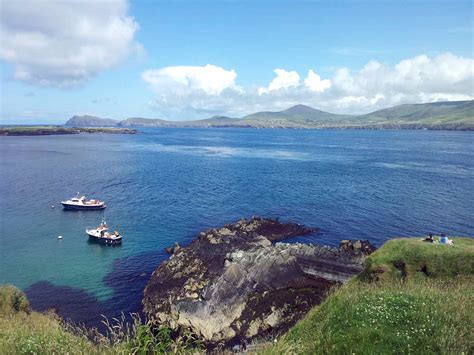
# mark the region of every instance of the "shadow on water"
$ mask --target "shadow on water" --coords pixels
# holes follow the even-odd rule
[[[52,309],[64,319],[79,324],[83,324],[88,327],[97,327],[102,333],[106,330],[103,322],[102,314],[110,320],[115,317],[121,317],[122,312],[127,316],[131,313],[139,313],[144,320],[141,303],[144,289],[152,273],[162,262],[168,258],[168,254],[164,251],[155,251],[129,257],[116,259],[113,264],[111,271],[104,277],[103,283],[113,291],[111,297],[105,300],[100,300],[94,295],[80,288],[55,285],[48,281],[38,281],[25,290],[27,296],[34,310],[42,312]],[[309,242],[303,237],[288,238],[284,241],[289,243],[302,242]],[[311,236],[321,236],[324,232],[320,231]],[[183,247],[189,243],[182,243]]]
[[[161,262],[167,258],[167,253],[163,252],[153,252],[115,260],[112,269],[104,279],[104,283],[113,290],[112,296],[105,300],[100,300],[94,295],[80,288],[55,285],[48,281],[38,281],[25,290],[27,296],[33,309],[41,312],[49,310],[53,310],[64,319],[79,324],[83,324],[88,327],[97,327],[101,333],[105,331],[102,314],[110,320],[115,317],[120,317],[123,312],[126,316],[132,313],[139,313],[143,320],[141,301],[144,289],[153,271]]]

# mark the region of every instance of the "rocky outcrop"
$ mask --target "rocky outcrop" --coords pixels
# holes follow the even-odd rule
[[[340,243],[340,250],[357,254],[365,255],[369,255],[370,254],[376,250],[375,246],[370,243],[369,241],[365,240],[357,240],[353,241],[349,240],[342,240]]]
[[[173,255],[155,270],[144,292],[143,307],[149,321],[155,325],[165,325],[176,331],[186,330],[199,335],[208,345],[229,344],[259,336],[277,333],[288,329],[310,309],[321,301],[327,291],[332,285],[345,282],[353,275],[362,271],[363,254],[322,246],[295,243],[291,244],[278,242],[286,238],[318,232],[297,224],[283,223],[273,219],[252,218],[227,225],[222,228],[205,230],[187,247],[173,248]]]

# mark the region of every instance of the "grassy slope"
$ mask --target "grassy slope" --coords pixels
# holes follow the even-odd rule
[[[65,330],[59,318],[52,314],[42,314],[28,311],[28,301],[23,293],[17,289],[11,286],[2,286],[0,289],[0,353],[7,354],[55,353],[80,353],[84,352],[91,353],[97,353],[98,349],[94,347],[92,343],[83,338],[73,335]]]
[[[278,112],[261,112],[249,115],[236,122],[257,126],[266,126],[271,125],[276,126],[319,127],[343,127],[347,126],[380,128],[384,127],[403,128],[433,128],[462,129],[474,128],[474,101],[463,101],[461,102],[445,102],[401,105],[373,112],[369,114],[356,116],[352,115],[338,115],[316,110],[306,106],[300,105]]]
[[[454,245],[448,246],[443,244],[422,242],[419,238],[405,238],[390,240],[381,248],[367,259],[366,264],[366,269],[360,277],[363,280],[367,279],[371,280],[375,279],[388,281],[399,278],[406,274],[407,277],[417,279],[427,275],[432,278],[443,278],[452,277],[460,275],[469,275],[474,276],[474,239],[470,238],[454,238]]]
[[[333,291],[321,305],[316,307],[300,322],[287,333],[278,344],[263,352],[271,354],[286,352],[310,354],[349,353],[360,354],[429,353],[447,353],[466,354],[474,352],[474,336],[472,332],[474,325],[474,240],[467,238],[454,238],[455,242],[453,246],[426,243],[416,239],[400,239],[389,241],[368,259],[366,272],[342,287]],[[401,264],[405,265],[405,273],[400,270]]]
[[[411,122],[422,122],[431,123],[447,121],[459,120],[462,122],[470,122],[472,123],[474,115],[474,101],[463,101],[459,102],[442,102],[422,104],[406,104],[384,109],[362,116],[365,119],[410,123]]]
[[[200,343],[190,333],[171,340],[169,328],[162,328],[154,332],[135,315],[133,324],[124,323],[124,319],[114,319],[110,324],[107,320],[108,338],[93,330],[82,328],[66,323],[52,312],[46,313],[39,313],[30,310],[28,301],[24,293],[11,285],[0,286],[0,354],[149,354],[202,354]],[[94,338],[94,342],[88,340]]]

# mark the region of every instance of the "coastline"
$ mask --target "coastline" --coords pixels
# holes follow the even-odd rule
[[[171,128],[190,129],[194,128],[201,129],[210,129],[214,128],[219,129],[230,129],[234,128],[249,129],[269,129],[282,130],[286,129],[291,130],[338,130],[367,130],[390,131],[421,131],[425,130],[430,131],[445,131],[468,132],[474,131],[474,125],[465,127],[453,126],[440,126],[406,125],[359,126],[324,126],[316,127],[294,126],[265,126],[243,125],[166,125],[131,125],[128,127],[139,128]]]
[[[473,238],[453,237],[454,245],[444,245],[424,242],[422,237],[390,239],[377,250],[366,241],[341,241],[339,248],[311,245],[280,243],[284,239],[319,231],[293,223],[281,223],[277,220],[254,217],[201,232],[187,247],[176,246],[167,250],[173,255],[157,267],[144,291],[145,320],[137,313],[105,321],[107,335],[67,322],[50,311],[42,314],[30,309],[28,296],[13,286],[1,285],[0,293],[0,349],[20,351],[27,340],[36,350],[48,349],[58,353],[85,348],[90,352],[154,352],[160,348],[160,353],[174,350],[203,354],[215,351],[251,352],[258,354],[350,352],[360,353],[370,348],[370,353],[418,351],[428,348],[441,353],[454,349],[461,354],[472,348],[469,335],[465,330],[472,322],[472,260],[474,248]],[[212,255],[207,265],[198,261],[203,255]],[[317,250],[316,259],[307,261],[312,249]],[[235,318],[237,322],[228,325],[227,320]],[[248,307],[240,307],[243,297]],[[245,329],[239,336],[236,327]],[[300,277],[305,273],[310,276],[305,280]],[[157,306],[161,311],[153,317]],[[359,341],[347,343],[347,338]],[[409,337],[415,331],[418,337]],[[211,330],[221,329],[217,334]],[[448,296],[451,302],[443,301]],[[143,342],[144,335],[149,341]]]
[[[36,136],[59,135],[77,134],[84,133],[95,134],[99,133],[112,134],[137,134],[138,130],[129,128],[109,127],[74,127],[50,126],[5,126],[0,128],[0,136]]]

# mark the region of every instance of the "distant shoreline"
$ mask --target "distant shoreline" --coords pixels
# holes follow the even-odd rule
[[[211,128],[222,129],[240,128],[243,129],[269,129],[308,130],[368,130],[405,131],[409,130],[416,131],[441,131],[474,132],[474,126],[447,125],[443,126],[401,125],[346,126],[299,127],[283,126],[272,126],[234,125],[223,125],[219,126],[215,125],[204,126],[182,125],[158,125],[130,126],[129,128],[119,127],[78,127],[50,126],[47,125],[43,126],[6,126],[0,127],[0,136],[35,136],[64,135],[86,133],[95,134],[99,133],[110,134],[136,134],[140,132],[137,128],[158,128],[167,129],[171,128],[186,129],[207,129]]]
[[[371,126],[326,126],[316,127],[268,126],[238,125],[223,125],[219,126],[215,125],[204,126],[182,125],[145,125],[143,126],[136,125],[128,127],[139,128],[162,128],[166,129],[168,128],[191,129],[189,128],[206,129],[210,128],[225,129],[237,128],[246,129],[277,129],[300,130],[395,130],[400,131],[415,130],[419,131],[423,130],[432,131],[474,131],[474,126],[427,126],[407,125],[399,126],[395,125]]]
[[[85,133],[96,133],[119,134],[135,134],[139,131],[135,129],[123,128],[101,127],[81,127],[79,128],[75,127],[51,126],[13,126],[5,127],[0,127],[0,136],[35,136],[58,135],[63,135]]]
[[[262,111],[239,118],[223,116],[215,116],[206,119],[174,121],[164,119],[135,117],[119,120],[111,118],[105,118],[88,115],[71,117],[65,124],[66,127],[166,127],[185,128],[189,127],[202,128],[267,128],[312,129],[378,129],[432,130],[474,131],[474,100],[470,101],[454,101],[419,104],[408,104],[387,108],[363,115],[336,114],[319,110],[305,105],[297,105],[282,111]]]

